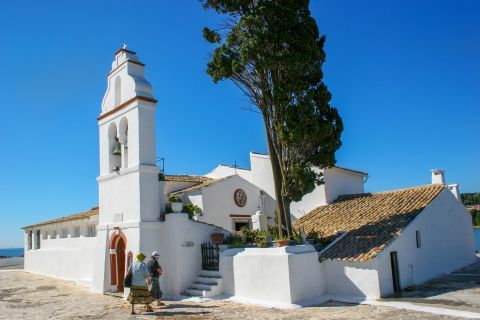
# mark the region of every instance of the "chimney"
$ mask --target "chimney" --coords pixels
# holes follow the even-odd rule
[[[444,172],[446,171],[438,169],[433,169],[435,170],[431,170],[432,174],[432,184],[445,184],[445,179]]]
[[[450,190],[460,203],[462,203],[461,196],[458,184],[450,184],[452,185],[448,185],[448,189]]]

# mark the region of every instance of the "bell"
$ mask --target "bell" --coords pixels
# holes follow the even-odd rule
[[[117,140],[115,143],[115,145],[113,151],[113,155],[121,155],[121,146],[119,141]]]

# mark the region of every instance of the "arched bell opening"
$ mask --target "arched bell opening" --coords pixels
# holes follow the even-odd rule
[[[126,266],[127,262],[126,255],[126,238],[124,234],[119,230],[121,229],[116,229],[114,234],[112,236],[110,243],[110,265],[111,283],[112,291],[123,292],[124,290],[123,284],[126,271]]]
[[[114,91],[114,106],[117,107],[121,104],[121,80],[120,76],[118,76],[115,78]]]
[[[110,172],[115,172],[119,171],[121,164],[121,147],[117,133],[117,127],[115,123],[111,123],[108,130],[109,152],[109,164]]]
[[[126,117],[124,117],[120,120],[119,127],[119,140],[121,147],[121,160],[122,168],[127,168],[128,166],[128,121]]]

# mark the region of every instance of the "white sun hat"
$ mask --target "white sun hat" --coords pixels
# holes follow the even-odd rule
[[[155,250],[152,254],[152,256],[157,257],[159,257],[159,253],[156,251]]]

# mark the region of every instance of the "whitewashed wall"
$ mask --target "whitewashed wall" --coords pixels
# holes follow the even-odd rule
[[[70,238],[43,240],[41,244],[41,249],[29,250],[25,250],[25,270],[29,272],[50,276],[67,280],[77,281],[85,285],[90,286],[93,278],[93,270],[95,252],[97,241],[97,237],[82,237],[80,238]]]
[[[402,288],[422,283],[443,274],[448,273],[474,262],[476,258],[475,253],[473,231],[471,217],[463,205],[459,203],[451,192],[446,189],[426,208],[416,218],[403,232],[401,236],[390,245],[387,249],[380,253],[377,259],[380,270],[381,295],[384,296],[393,293],[393,285],[390,264],[390,252],[397,251],[400,273],[400,280]],[[421,239],[421,248],[416,247],[416,231],[420,231]]]
[[[224,294],[231,295],[235,300],[264,305],[277,306],[289,306],[320,298],[325,292],[325,281],[321,266],[317,259],[318,255],[314,248],[310,245],[274,248],[261,248],[229,249],[222,252],[220,259],[220,272],[223,278]]]
[[[249,181],[251,180],[251,171],[247,169],[237,168],[235,168],[232,166],[223,165],[221,164],[214,169],[210,172],[205,175],[205,176],[210,178],[217,179],[227,177],[236,174]]]
[[[326,292],[332,296],[357,297],[378,298],[380,295],[379,280],[376,261],[375,260],[368,262],[347,262],[326,260],[328,261],[321,262],[325,269],[326,288]]]
[[[253,184],[237,175],[211,185],[201,190],[203,214],[198,221],[214,224],[232,232],[233,230],[233,223],[230,215],[254,215],[261,206],[260,189]],[[265,213],[269,217],[268,221],[269,225],[274,223],[273,217],[275,204],[273,199],[267,195],[265,198]],[[234,191],[240,188],[247,193],[247,204],[243,207],[237,206],[234,201]],[[198,195],[198,193],[193,193],[193,195]]]
[[[151,234],[143,233],[142,245],[148,253],[157,249],[160,254],[159,262],[163,269],[164,273],[160,278],[161,287],[163,292],[168,296],[173,297],[178,295],[193,284],[196,279],[201,269],[201,244],[207,242],[211,242],[211,234],[215,231],[216,227],[206,224],[189,220],[187,214],[167,214],[165,222],[160,224],[160,228],[158,231],[152,230]],[[146,247],[149,242],[151,244],[149,248]]]
[[[273,174],[270,159],[268,155],[261,154],[250,152],[250,156],[252,183],[253,183],[265,191],[270,196],[275,200],[275,190],[274,185]]]
[[[364,192],[364,181],[365,175],[357,172],[347,170],[340,168],[335,167],[324,170],[324,174],[325,176],[326,194],[325,198],[327,203],[333,202],[338,196],[346,194],[358,194]]]

